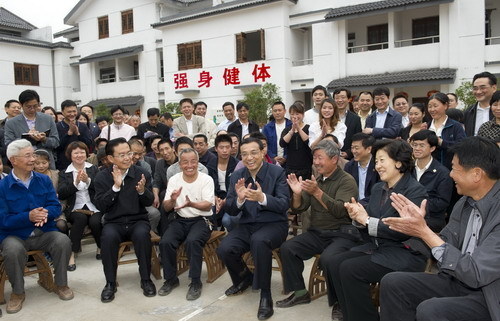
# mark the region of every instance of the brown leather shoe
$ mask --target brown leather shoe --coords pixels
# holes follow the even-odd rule
[[[19,312],[22,308],[22,303],[24,302],[25,298],[25,294],[18,294],[12,293],[6,308],[7,313],[11,314]]]
[[[57,286],[55,290],[55,292],[59,297],[62,300],[70,300],[74,298],[74,294],[72,290],[67,286]]]

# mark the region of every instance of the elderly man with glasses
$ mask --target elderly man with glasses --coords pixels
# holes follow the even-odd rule
[[[146,207],[153,205],[154,197],[152,191],[150,174],[138,166],[131,163],[133,154],[127,141],[123,138],[117,138],[108,142],[105,149],[108,161],[113,165],[97,173],[95,180],[95,205],[101,212],[105,213],[101,241],[101,253],[104,272],[106,279],[106,284],[101,294],[101,301],[105,303],[110,302],[114,299],[117,288],[116,280],[118,251],[120,243],[129,240],[133,242],[135,252],[138,259],[141,282],[141,287],[145,296],[152,297],[156,295],[156,288],[150,277],[151,271],[151,246],[150,232],[151,228]]]
[[[25,251],[36,250],[41,250],[50,254],[53,259],[56,285],[55,293],[63,300],[71,300],[74,296],[73,292],[67,285],[67,267],[71,251],[71,243],[68,237],[57,230],[55,220],[61,213],[61,206],[58,200],[52,183],[48,176],[34,172],[34,151],[30,141],[23,139],[11,142],[7,149],[7,155],[13,167],[11,173],[5,178],[0,181],[0,249],[3,255],[6,272],[12,287],[12,293],[6,309],[8,313],[15,313],[21,310],[25,299],[24,284],[24,269],[27,257]]]

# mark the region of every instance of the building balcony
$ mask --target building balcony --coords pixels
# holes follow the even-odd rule
[[[111,82],[102,83],[104,82],[99,82],[97,86],[97,97],[120,97],[124,95],[124,93],[131,96],[140,95],[144,94],[140,90],[141,86],[140,85],[140,79],[131,79],[127,81]]]

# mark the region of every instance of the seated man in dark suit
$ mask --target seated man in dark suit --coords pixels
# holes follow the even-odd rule
[[[386,87],[379,87],[374,89],[373,93],[375,106],[378,109],[366,118],[366,125],[362,132],[373,136],[378,139],[385,138],[395,138],[399,136],[402,124],[402,117],[400,113],[395,111],[389,107],[390,90]]]
[[[428,130],[422,130],[410,136],[410,143],[413,149],[413,156],[415,160],[415,167],[413,171],[413,175],[427,190],[429,196],[427,200],[427,211],[426,220],[429,227],[435,232],[439,232],[446,224],[445,220],[446,212],[451,200],[453,188],[453,182],[449,175],[450,173],[448,169],[431,156],[432,152],[438,147],[438,138],[434,131]]]
[[[151,297],[156,295],[156,288],[150,278],[151,270],[151,241],[147,207],[153,204],[154,198],[151,188],[151,177],[147,172],[138,166],[132,164],[132,153],[129,145],[124,138],[117,138],[109,141],[106,147],[106,154],[109,162],[114,165],[100,171],[95,178],[95,205],[104,215],[104,223],[101,238],[101,252],[103,267],[106,278],[106,285],[101,294],[101,301],[105,303],[113,301],[117,288],[116,279],[118,252],[120,243],[130,239],[133,243],[135,252],[138,259],[141,282],[141,287],[145,296]]]
[[[431,248],[433,257],[437,260],[438,274],[397,272],[387,274],[382,280],[380,290],[380,317],[381,321],[396,320],[400,321],[419,320],[500,320],[499,296],[500,292],[500,169],[500,149],[493,141],[480,137],[468,137],[451,148],[454,153],[452,162],[453,168],[450,175],[455,182],[459,194],[464,195],[454,206],[449,222],[438,235],[429,228],[424,217],[426,213],[425,204],[418,206],[401,194],[391,196],[393,206],[399,212],[401,217],[387,218],[383,220],[392,230],[419,238]]]
[[[242,158],[245,168],[235,171],[231,177],[229,191],[226,200],[226,208],[229,215],[236,215],[242,213],[239,223],[223,240],[216,252],[228,269],[233,285],[224,293],[229,296],[241,293],[253,283],[253,289],[261,289],[261,297],[257,316],[259,320],[266,320],[274,314],[270,286],[272,267],[272,251],[280,246],[286,238],[288,230],[287,215],[290,200],[289,189],[286,182],[284,169],[264,161],[265,152],[261,141],[253,138],[247,138],[241,144],[240,149]],[[242,260],[242,255],[250,250],[255,264],[254,276]]]
[[[372,187],[380,180],[379,175],[375,170],[375,162],[372,156],[372,147],[375,142],[374,136],[362,133],[357,133],[352,138],[352,144],[351,148],[354,158],[345,165],[344,170],[353,176],[358,186],[359,197],[359,201],[365,208],[368,203],[371,193]]]

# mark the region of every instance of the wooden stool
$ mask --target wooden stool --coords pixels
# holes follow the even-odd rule
[[[24,272],[24,276],[28,276],[34,274],[39,274],[38,284],[49,292],[53,292],[55,287],[53,272],[47,260],[44,255],[44,252],[38,250],[25,252],[27,256],[32,256],[34,259],[35,265],[31,267],[26,267]],[[5,263],[2,256],[0,267],[0,304],[5,304],[6,302],[4,297],[4,293],[5,283],[8,278],[5,268]]]
[[[222,261],[217,257],[216,250],[226,232],[218,231],[212,231],[211,235],[209,239],[205,245],[203,249],[203,262],[204,260],[207,268],[207,283],[211,283],[213,282],[226,272],[226,268]],[[183,243],[179,247],[177,251],[177,276],[183,273],[189,269],[187,254]]]
[[[313,263],[310,274],[308,291],[309,291],[312,300],[314,300],[326,294],[327,294],[326,279],[323,270],[319,267],[320,254],[317,254]]]
[[[277,248],[272,251],[272,258],[276,261],[277,265],[277,266],[273,265],[272,268],[273,271],[279,271],[281,275],[283,285],[284,283],[284,277],[283,273],[282,264],[279,254],[279,248]],[[252,252],[248,252],[243,255],[243,260],[249,269],[253,272],[255,268],[255,267],[251,253]],[[283,287],[282,292],[282,294],[288,294]]]
[[[161,275],[160,262],[155,248],[155,244],[159,243],[161,238],[152,231],[150,231],[152,246],[151,260],[152,268],[151,272],[157,280],[161,279]],[[130,249],[133,244],[132,241],[121,242],[120,245],[118,255],[118,265],[129,264],[138,262],[137,258],[131,259],[122,260],[122,256],[129,254],[135,254],[135,251]]]

